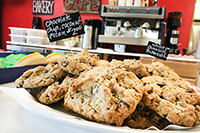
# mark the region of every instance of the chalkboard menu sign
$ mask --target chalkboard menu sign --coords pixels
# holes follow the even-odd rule
[[[52,42],[66,38],[67,38],[79,35],[84,34],[84,30],[80,14],[78,13],[80,12],[74,12],[76,13],[67,14],[62,16],[47,20],[43,21],[48,37],[50,41],[51,42]]]
[[[162,46],[156,43],[154,43],[150,41],[149,42],[146,49],[146,53],[161,59],[166,60],[169,53],[170,49],[169,47]]]

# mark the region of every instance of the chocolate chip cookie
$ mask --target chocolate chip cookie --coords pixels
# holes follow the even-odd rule
[[[143,100],[142,100],[146,106],[153,110],[162,117],[167,119],[170,122],[176,125],[186,126],[189,127],[194,126],[199,119],[199,106],[196,106],[200,104],[200,95],[198,94],[191,88],[189,86],[183,85],[184,79],[179,82],[180,80],[174,80],[174,76],[173,78],[169,78],[158,76],[149,76],[147,77],[142,78],[142,80],[144,87],[144,93]],[[171,77],[170,73],[166,74]]]
[[[69,85],[74,78],[72,78],[68,76],[66,76],[66,77],[60,85],[58,81],[57,83],[57,81],[52,84],[49,86],[45,88],[44,86],[37,94],[37,99],[42,103],[47,104],[51,104],[57,102],[63,98],[68,90],[69,86]]]
[[[141,79],[143,77],[149,76],[149,74],[146,70],[146,68],[144,64],[139,60],[131,59],[125,59],[122,61],[113,59],[110,63],[110,65],[113,67],[126,69],[124,70],[128,71],[133,72],[137,77]]]
[[[123,125],[126,126],[133,128],[144,129],[146,129],[152,126],[154,126],[161,130],[163,129],[170,124],[171,124],[167,119],[163,118],[157,114],[157,113],[146,106],[144,104],[141,100],[137,106],[136,110],[127,118],[124,121]]]
[[[76,79],[71,82],[69,89],[65,96],[64,101],[64,106],[69,108],[75,112],[80,114],[88,118],[93,121],[121,126],[124,119],[130,115],[135,109],[137,105],[142,98],[143,93],[143,89],[142,82],[136,77],[134,73],[126,71],[122,69],[109,67],[96,67],[91,70],[84,72]]]
[[[35,68],[31,69],[28,70],[23,73],[19,78],[15,80],[15,83],[16,87],[29,88],[36,88],[49,85],[55,82],[56,81],[61,79],[65,77],[66,76],[66,72],[60,68],[58,64],[51,63],[46,66],[39,66]]]
[[[72,55],[70,54],[66,54],[66,55],[59,58],[58,61],[59,64],[62,69],[69,73],[76,75],[80,75],[80,73],[86,70],[91,70],[93,67],[97,66],[98,60],[99,62],[99,57],[94,54],[92,54],[88,53],[87,49],[85,49],[80,52],[76,54]]]

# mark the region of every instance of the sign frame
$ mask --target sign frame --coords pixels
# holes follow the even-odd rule
[[[146,52],[145,50],[146,54],[148,54],[161,59],[164,60],[166,60],[169,53],[170,49],[169,47],[163,46],[153,42],[149,41],[147,47],[146,48]]]
[[[81,17],[79,12],[75,12],[73,13],[67,14],[65,15],[50,19],[43,21],[43,23],[45,27],[48,37],[51,43],[52,42],[57,41],[63,39],[75,36],[80,35],[85,33]]]

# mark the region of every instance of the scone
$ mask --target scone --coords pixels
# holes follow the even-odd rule
[[[141,100],[137,106],[136,110],[127,118],[124,121],[123,125],[126,126],[133,128],[144,129],[146,129],[152,126],[154,126],[161,130],[163,129],[171,123],[167,120],[168,119],[163,118],[157,114],[157,113],[146,106],[144,104]]]
[[[124,119],[130,115],[135,109],[138,103],[141,99],[143,94],[143,89],[142,82],[136,77],[134,73],[125,71],[126,70],[116,68],[108,67],[95,67],[93,70],[87,71],[83,73],[76,79],[71,82],[69,89],[65,96],[64,101],[64,106],[69,108],[75,112],[80,114],[88,118],[93,121],[115,125],[120,126],[122,125]]]
[[[66,72],[60,68],[58,64],[51,63],[46,66],[39,66],[35,68],[31,69],[28,70],[23,73],[19,78],[15,80],[15,83],[16,87],[29,88],[36,88],[49,85],[55,82],[56,81],[61,79],[65,77],[66,76]]]
[[[57,102],[63,98],[68,90],[69,86],[69,85],[74,78],[72,78],[68,76],[66,76],[66,77],[60,85],[58,81],[57,81],[52,84],[51,85],[47,87],[43,87],[37,94],[37,98],[41,103],[46,104],[51,104]]]
[[[160,76],[150,76],[142,78],[142,80],[144,87],[144,93],[143,100],[142,100],[146,106],[153,110],[162,117],[167,119],[170,122],[176,125],[186,126],[189,127],[194,126],[199,119],[199,109],[197,105],[199,105],[200,103],[200,95],[196,93],[193,89],[188,86],[183,86],[183,88],[180,81],[180,85],[176,80],[174,83],[174,79],[162,77]]]
[[[146,68],[143,63],[139,60],[131,59],[125,59],[122,61],[113,59],[110,63],[110,65],[113,67],[126,69],[124,70],[128,71],[133,72],[137,77],[141,79],[143,77],[149,76],[149,74],[146,70]]]
[[[97,62],[99,61],[99,57],[94,54],[89,54],[87,50],[88,49],[85,49],[80,52],[76,54],[72,55],[70,54],[66,54],[66,55],[59,58],[58,61],[59,64],[61,68],[67,72],[72,74],[75,75],[80,75],[80,73],[86,70],[90,70],[94,67],[97,66]]]

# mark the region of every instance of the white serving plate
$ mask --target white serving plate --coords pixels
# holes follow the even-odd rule
[[[23,88],[5,87],[0,86],[0,90],[12,97],[23,107],[28,110],[40,116],[45,117],[53,121],[55,121],[66,125],[67,126],[71,126],[77,129],[77,128],[86,130],[94,132],[98,132],[111,133],[111,132],[116,133],[126,133],[147,132],[153,132],[151,133],[160,132],[167,133],[172,132],[176,133],[181,132],[179,133],[188,132],[196,132],[200,131],[200,124],[196,125],[196,126],[191,128],[172,125],[169,125],[166,129],[161,131],[154,127],[150,127],[149,129],[144,130],[136,129],[132,129],[128,127],[125,126],[119,127],[93,122],[71,111],[66,110],[60,105],[56,104],[49,106],[40,103],[31,95],[24,89]]]

